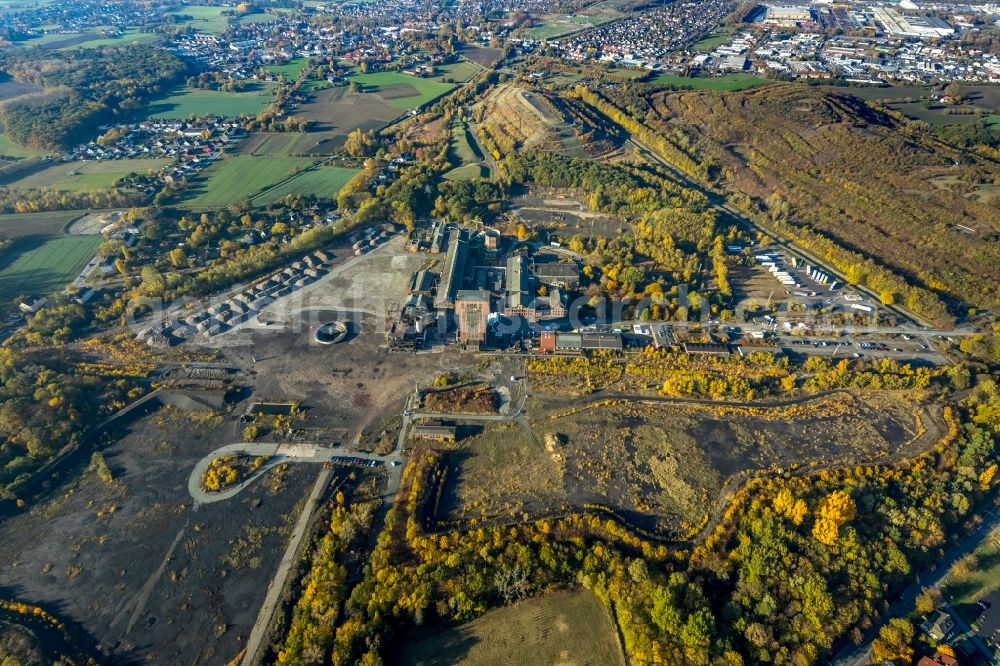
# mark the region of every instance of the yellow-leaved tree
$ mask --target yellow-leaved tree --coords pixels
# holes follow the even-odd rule
[[[839,528],[844,524],[853,519],[856,514],[856,503],[845,490],[837,490],[824,497],[819,503],[816,510],[816,521],[813,528],[813,536],[819,541],[827,545],[833,545],[839,536]]]

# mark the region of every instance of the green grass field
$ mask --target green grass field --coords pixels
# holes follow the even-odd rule
[[[723,33],[712,33],[692,44],[691,48],[696,51],[703,52],[709,52],[724,44],[729,40],[731,35],[728,31]]]
[[[512,663],[512,655],[519,666],[548,666],[555,664],[582,666],[613,666],[625,663],[609,613],[595,595],[585,590],[553,592],[491,611],[467,624],[434,633],[423,632],[417,637],[404,643],[396,661],[401,666],[428,666],[435,664],[474,666]]]
[[[576,16],[548,16],[539,24],[527,29],[524,34],[529,38],[538,40],[554,38],[589,27],[600,25],[613,19],[609,16]]]
[[[155,42],[159,39],[158,34],[141,32],[136,28],[129,28],[121,35],[117,37],[103,38],[94,39],[62,48],[66,50],[81,48],[91,48],[103,46],[108,46],[127,45],[135,43],[144,44]]]
[[[942,590],[958,604],[967,604],[974,603],[1000,588],[1000,550],[992,543],[992,539],[987,539],[985,543],[979,546],[973,553],[976,559],[976,565],[971,573],[967,577],[955,580],[954,576],[950,575]]]
[[[145,173],[151,169],[156,170],[170,163],[170,158],[161,159],[138,159],[56,163],[39,170],[31,170],[25,175],[2,183],[10,188],[33,189],[49,188],[57,190],[78,192],[104,190],[110,187],[118,180],[132,173]]]
[[[258,13],[246,14],[236,18],[236,23],[241,24],[263,23],[273,21],[278,18],[274,15],[269,13],[257,12]]]
[[[471,180],[488,176],[486,167],[482,164],[474,163],[457,167],[445,173],[443,177],[448,180],[457,181],[462,181]]]
[[[222,33],[228,28],[228,17],[222,15],[223,10],[232,8],[205,6],[183,6],[169,12],[176,16],[187,16],[192,17],[178,24],[184,27],[190,27],[201,32]]]
[[[308,158],[279,157],[228,156],[217,161],[209,167],[190,184],[181,205],[191,208],[224,206],[242,200],[284,180],[299,170],[304,169],[316,161]]]
[[[0,301],[8,301],[22,294],[31,293],[47,294],[57,291],[73,280],[93,255],[97,247],[103,239],[98,235],[77,236],[33,237],[17,241],[0,256]]]
[[[255,89],[245,92],[232,93],[208,90],[198,90],[181,87],[177,88],[165,97],[152,101],[147,108],[146,117],[152,119],[182,119],[191,116],[203,116],[213,114],[220,117],[231,117],[260,113],[273,99],[270,89],[258,85]]]
[[[735,91],[770,83],[769,79],[764,79],[751,74],[741,73],[734,73],[718,77],[689,77],[661,74],[650,80],[651,83],[662,84],[701,90]]]
[[[1000,129],[1000,115],[993,114],[987,117],[986,122],[989,127],[996,129]]]
[[[440,75],[434,78],[442,79],[447,78],[458,83],[463,83],[467,81],[481,70],[476,64],[466,60],[460,60],[459,62],[447,64],[439,67]]]
[[[27,236],[54,236],[62,234],[64,229],[73,221],[85,215],[87,211],[60,211],[20,214],[0,214],[0,238],[11,240]]]
[[[397,72],[378,72],[353,75],[348,79],[359,84],[367,93],[381,93],[387,104],[402,110],[420,106],[437,97],[452,90],[455,85],[430,78],[426,79]],[[386,96],[387,89],[395,86],[411,86],[415,93],[402,96]]]
[[[29,148],[21,145],[12,140],[4,133],[0,133],[0,157],[19,159],[33,157],[43,157],[49,154],[47,151]]]
[[[469,134],[469,130],[464,122],[456,122],[452,128],[452,137],[450,146],[453,157],[462,165],[478,162],[482,160],[483,156],[473,143]]]
[[[52,33],[34,37],[18,42],[21,45],[31,47],[40,47],[55,42],[59,42],[79,36],[84,33],[67,33],[63,34],[57,33]]]
[[[251,199],[254,205],[265,205],[278,201],[288,194],[295,194],[305,196],[315,196],[319,198],[334,199],[341,188],[360,170],[350,168],[326,166],[321,166],[312,170],[304,172],[288,181]]]
[[[307,63],[307,58],[297,57],[281,65],[269,65],[265,67],[268,72],[275,75],[281,75],[290,80],[295,80]]]

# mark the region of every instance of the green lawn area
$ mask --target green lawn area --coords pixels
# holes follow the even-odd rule
[[[77,235],[75,236],[33,237],[14,242],[0,257],[0,301],[8,301],[22,294],[29,293],[49,294],[60,289],[75,278],[84,265],[88,262],[103,239],[98,235]]]
[[[433,78],[437,79],[448,78],[459,83],[464,83],[474,76],[481,69],[475,64],[466,60],[460,60],[459,62],[446,64],[438,68],[442,73],[438,76]]]
[[[468,128],[464,122],[456,122],[452,129],[451,150],[454,158],[462,165],[478,162],[482,160],[483,156],[479,152],[473,143],[468,133]]]
[[[976,566],[969,576],[956,581],[951,574],[943,587],[944,596],[952,599],[952,606],[972,604],[1000,588],[1000,550],[992,543],[992,539],[988,539],[973,552],[977,562]]]
[[[10,139],[5,133],[0,133],[0,157],[19,159],[33,157],[43,157],[49,154],[47,151],[29,148],[21,145]]]
[[[62,48],[66,50],[80,48],[91,48],[103,46],[128,45],[135,43],[145,44],[154,42],[159,39],[158,35],[151,33],[140,32],[138,28],[128,28],[122,35],[115,37],[93,39],[66,47]]]
[[[192,18],[179,23],[184,27],[190,27],[202,32],[222,33],[228,28],[228,16],[223,16],[222,12],[233,8],[205,6],[183,6],[168,12],[176,16],[188,16]]]
[[[255,12],[257,13],[247,14],[240,16],[236,19],[236,23],[242,24],[261,23],[278,20],[274,14],[262,12]]]
[[[511,656],[517,655],[515,662],[521,666],[538,666],[556,664],[600,664],[604,666],[617,666],[624,663],[614,626],[608,611],[592,592],[581,590],[552,592],[491,611],[468,623],[452,628],[436,631],[424,631],[400,643],[400,653],[394,662],[402,666],[428,666],[432,664],[445,664],[472,666],[512,663]]]
[[[85,209],[75,211],[58,211],[18,214],[0,214],[0,238],[12,240],[27,236],[54,236],[61,235],[63,231],[70,223],[86,214]]]
[[[190,184],[181,205],[191,208],[224,206],[252,196],[272,185],[279,183],[293,174],[298,169],[305,169],[316,161],[309,158],[281,157],[257,157],[240,155],[221,158],[209,167]]]
[[[431,78],[427,79],[396,72],[377,72],[372,73],[352,75],[349,80],[358,83],[366,92],[379,94],[389,105],[402,110],[420,106],[437,97],[455,88],[454,84],[440,82]],[[414,92],[407,92],[403,86],[410,86]]]
[[[727,32],[722,33],[712,33],[694,43],[691,48],[696,51],[705,52],[709,52],[727,42],[731,35]]]
[[[525,36],[532,39],[550,39],[586,28],[602,24],[613,19],[608,16],[589,16],[576,15],[572,16],[553,16],[545,17],[541,23],[525,30]]]
[[[350,168],[327,166],[321,166],[312,170],[304,172],[288,181],[251,199],[254,205],[265,205],[278,201],[288,194],[295,194],[305,196],[315,196],[320,198],[333,199],[341,189],[359,170]]]
[[[280,133],[271,135],[252,153],[257,156],[288,156],[297,142],[305,134],[297,133]]]
[[[740,90],[770,83],[769,79],[763,79],[752,74],[742,73],[735,73],[717,77],[686,77],[678,75],[670,75],[662,74],[651,79],[651,83],[670,85],[695,89],[727,91]]]
[[[333,85],[324,79],[309,79],[302,82],[299,88],[300,92],[312,92],[317,90],[321,90],[333,87]]]
[[[996,129],[1000,129],[1000,115],[993,114],[987,117],[986,122],[989,127]]]
[[[226,92],[178,87],[166,96],[153,101],[148,105],[146,117],[155,119],[159,118],[182,119],[191,116],[203,116],[213,114],[220,117],[232,117],[259,113],[273,100],[273,96],[268,88],[255,85],[254,89],[244,92]]]
[[[462,165],[447,172],[443,176],[446,180],[459,181],[472,180],[478,178],[486,177],[487,173],[487,169],[484,165],[476,163]]]
[[[25,175],[4,183],[6,187],[27,189],[34,188],[47,188],[76,192],[104,190],[113,185],[119,179],[132,173],[146,173],[149,169],[156,170],[170,163],[171,159],[138,159],[56,163],[39,170],[31,170]]]
[[[40,36],[31,38],[18,42],[19,45],[30,47],[37,47],[46,45],[55,42],[62,41],[76,37],[84,33],[50,33]]]
[[[281,75],[290,80],[295,80],[301,71],[305,66],[307,62],[307,58],[297,57],[281,65],[269,65],[265,67],[268,72],[275,75]]]

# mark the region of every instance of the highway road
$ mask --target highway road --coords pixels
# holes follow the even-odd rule
[[[949,550],[944,558],[938,561],[935,569],[918,576],[917,581],[908,586],[891,605],[889,611],[881,619],[865,632],[861,646],[848,645],[829,661],[834,666],[867,666],[871,660],[872,641],[876,638],[880,628],[892,618],[907,616],[914,612],[916,596],[926,587],[939,587],[946,579],[956,561],[977,548],[988,539],[992,531],[1000,527],[1000,510],[993,510],[978,530],[962,539]],[[990,659],[987,663],[996,663],[993,654],[977,636],[973,636],[970,641]],[[960,629],[967,632],[969,629],[957,614],[951,613]]]

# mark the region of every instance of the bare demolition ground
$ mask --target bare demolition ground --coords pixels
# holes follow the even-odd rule
[[[592,502],[610,506],[641,527],[682,535],[702,523],[728,486],[746,479],[745,475],[774,469],[883,461],[893,455],[923,447],[935,439],[939,416],[899,395],[838,393],[782,406],[743,407],[673,401],[647,402],[529,399],[530,432],[518,423],[493,426],[453,447],[445,457],[450,469],[440,504],[440,521],[508,520],[555,513]],[[922,436],[915,413],[929,432]],[[548,451],[544,442],[559,442]]]
[[[312,439],[311,431],[315,430],[319,438],[330,432],[334,440],[318,439],[319,443],[353,444],[366,427],[402,410],[404,400],[418,382],[422,385],[429,384],[437,373],[461,371],[473,359],[450,353],[421,353],[391,352],[386,348],[379,317],[355,316],[351,321],[349,338],[344,342],[330,346],[317,344],[312,338],[317,322],[342,317],[337,313],[319,310],[313,313],[315,321],[302,321],[301,330],[281,332],[242,332],[222,351],[230,362],[246,367],[256,400],[300,401],[305,413],[304,421],[295,423],[295,427],[304,431],[302,439]]]
[[[632,225],[618,217],[589,210],[584,204],[579,193],[569,190],[539,187],[531,189],[527,192],[510,200],[510,210],[531,229],[547,228],[550,234],[556,235],[567,240],[576,234],[586,238],[613,238],[632,231]]]
[[[129,425],[129,433],[103,452],[114,478],[109,482],[90,469],[26,513],[0,523],[0,575],[6,594],[43,607],[84,627],[114,662],[193,664],[228,662],[242,649],[294,521],[317,472],[315,467],[293,465],[275,469],[234,499],[194,508],[187,490],[187,478],[196,461],[222,444],[236,441],[238,424],[211,412],[185,412],[167,406]]]

